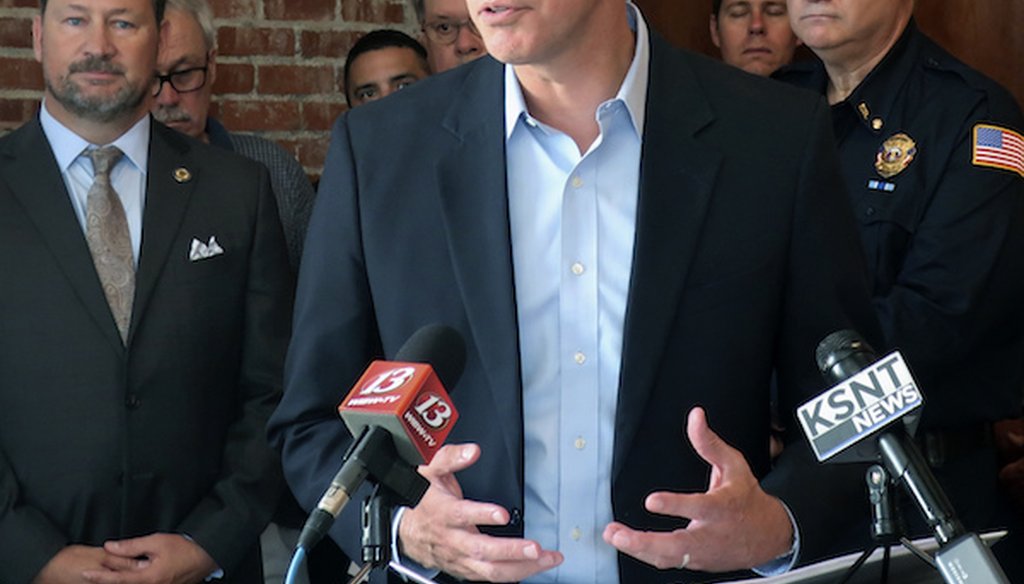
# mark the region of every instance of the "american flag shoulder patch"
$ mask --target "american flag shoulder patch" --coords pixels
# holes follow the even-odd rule
[[[977,166],[996,168],[1015,172],[1024,177],[1024,138],[1021,134],[1009,129],[989,124],[979,124],[975,125],[973,132],[973,148],[972,163]]]

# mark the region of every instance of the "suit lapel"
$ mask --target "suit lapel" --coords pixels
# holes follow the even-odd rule
[[[454,270],[473,336],[498,409],[504,415],[496,416],[509,454],[520,477],[521,409],[521,390],[517,324],[508,213],[503,124],[503,70],[500,64],[488,59],[486,63],[480,63],[469,76],[442,121],[442,126],[455,140],[454,146],[442,157],[438,172],[439,194]]]
[[[198,177],[198,171],[189,154],[190,150],[186,140],[161,124],[152,122],[145,203],[143,218],[142,241],[136,283],[135,303],[128,341],[129,345],[143,317],[154,289],[165,266],[180,228]],[[175,251],[184,254],[189,251],[183,248]]]
[[[88,312],[116,351],[122,354],[124,347],[100,283],[80,224],[71,204],[67,190],[51,148],[43,132],[39,119],[35,118],[19,130],[7,143],[7,147],[2,156],[10,161],[0,167],[0,172],[33,223]]]
[[[667,341],[673,329],[677,308],[686,282],[689,265],[697,250],[699,238],[721,160],[719,154],[695,138],[696,133],[714,120],[714,114],[683,55],[652,32],[652,50],[637,213],[635,250],[625,324],[612,475],[614,479],[622,468],[659,375]]]

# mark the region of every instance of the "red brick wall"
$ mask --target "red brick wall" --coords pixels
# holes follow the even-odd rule
[[[252,132],[274,140],[296,155],[311,176],[319,175],[327,148],[331,123],[345,108],[342,68],[345,54],[361,33],[380,27],[398,28],[411,33],[415,30],[415,15],[406,0],[211,0],[218,29],[219,58],[213,112],[230,130]],[[38,11],[38,0],[0,0],[0,135],[29,119],[37,109],[42,88],[41,73],[32,53],[31,19]]]

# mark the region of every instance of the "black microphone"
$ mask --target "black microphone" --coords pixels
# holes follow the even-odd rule
[[[888,473],[905,486],[942,548],[935,555],[935,563],[946,582],[960,584],[973,580],[996,584],[1008,584],[1008,580],[990,551],[976,534],[968,533],[956,517],[952,506],[902,423],[910,419],[915,427],[923,399],[901,355],[896,352],[879,359],[869,344],[854,331],[842,330],[828,335],[817,347],[816,358],[819,369],[826,380],[837,385],[798,408],[798,417],[819,461],[842,460],[845,452],[849,460],[862,460],[865,444],[874,451],[873,460],[880,458]],[[893,527],[880,488],[871,492],[878,524],[872,528],[880,536]],[[869,473],[869,490],[873,481]]]
[[[951,504],[932,473],[920,452],[901,425],[894,423],[907,413],[921,406],[920,394],[906,369],[900,367],[903,358],[897,353],[880,360],[870,345],[854,331],[842,330],[831,334],[821,341],[816,351],[817,364],[824,378],[848,393],[857,382],[843,383],[867,372],[873,381],[860,385],[882,390],[868,395],[879,398],[879,403],[885,403],[889,395],[902,390],[902,404],[916,403],[913,407],[902,412],[896,408],[879,410],[885,415],[876,415],[877,425],[863,429],[856,437],[856,441],[873,445],[890,475],[907,489],[940,543],[945,544],[964,533],[964,528],[956,518]],[[834,393],[831,403],[842,403]],[[885,391],[889,386],[895,391]],[[912,394],[916,399],[908,399]],[[825,394],[834,392],[834,388]]]
[[[356,439],[344,455],[343,464],[306,522],[298,540],[298,546],[309,551],[324,536],[353,494],[367,477],[393,491],[401,505],[415,506],[430,485],[417,471],[416,465],[428,463],[443,443],[459,416],[444,387],[453,387],[461,375],[467,358],[465,344],[458,331],[443,325],[427,325],[413,334],[398,352],[394,361],[373,361],[338,407],[340,416]]]

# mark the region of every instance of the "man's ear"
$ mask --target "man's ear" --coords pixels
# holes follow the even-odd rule
[[[207,79],[206,83],[212,87],[216,80],[216,58],[218,53],[216,48],[209,50],[207,57]]]
[[[35,58],[38,62],[42,62],[42,14],[37,14],[33,17],[32,24],[33,50]]]
[[[717,15],[711,14],[709,18],[709,30],[712,42],[717,48],[721,49],[721,44],[718,27],[718,22]]]

